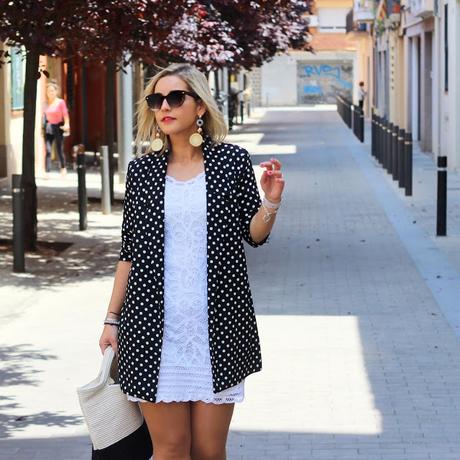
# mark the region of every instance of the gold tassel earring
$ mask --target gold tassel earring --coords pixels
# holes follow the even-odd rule
[[[160,136],[160,130],[158,126],[157,125],[155,139],[151,142],[150,146],[152,150],[152,151],[157,152],[159,151],[163,148],[164,144],[164,143]]]
[[[195,147],[199,147],[203,142],[202,131],[202,127],[204,123],[201,117],[202,116],[199,116],[196,122],[196,123],[198,127],[197,132],[194,133],[190,136],[189,141],[191,145]]]

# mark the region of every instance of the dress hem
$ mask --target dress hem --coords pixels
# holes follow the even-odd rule
[[[133,397],[129,395],[126,395],[128,400],[132,402],[144,403],[145,402],[157,403],[162,402],[166,403],[177,402],[197,402],[199,401],[207,403],[218,404],[227,404],[240,403],[244,401],[244,397],[240,398],[235,398],[231,401],[222,400],[224,401],[218,401],[210,399],[202,398],[190,398],[186,399],[172,398],[163,398],[158,400],[154,402],[153,401],[143,400],[139,398]]]

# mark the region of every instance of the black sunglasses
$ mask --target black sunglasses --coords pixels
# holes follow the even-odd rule
[[[200,100],[199,96],[195,93],[183,90],[172,90],[169,94],[165,96],[160,93],[154,93],[149,95],[145,97],[145,99],[149,108],[155,111],[160,110],[163,104],[163,102],[166,98],[166,100],[170,108],[174,109],[180,107],[184,103],[186,94],[192,97],[196,100]]]

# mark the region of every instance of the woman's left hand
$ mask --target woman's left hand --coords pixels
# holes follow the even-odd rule
[[[266,198],[270,201],[276,203],[281,201],[281,197],[283,189],[285,184],[283,175],[281,171],[281,162],[278,160],[273,158],[269,161],[260,163],[260,166],[266,168],[262,174],[260,182]]]

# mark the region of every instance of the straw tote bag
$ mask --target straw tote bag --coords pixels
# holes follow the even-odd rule
[[[152,444],[148,430],[138,403],[129,401],[126,396],[121,390],[118,381],[118,368],[113,347],[109,346],[105,349],[100,371],[97,377],[86,385],[76,388],[82,412],[87,425],[92,443],[92,460],[149,460],[152,455]]]

